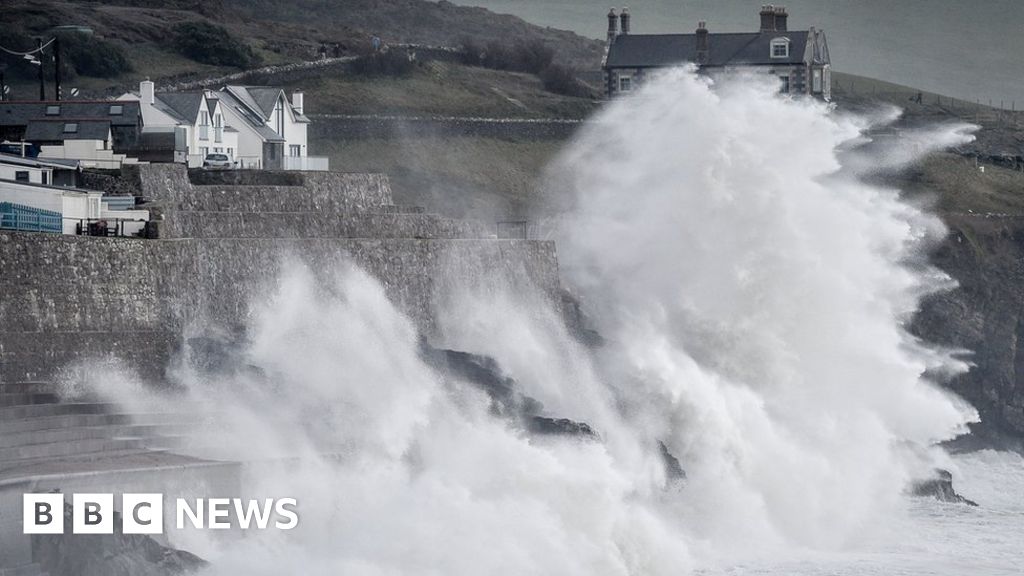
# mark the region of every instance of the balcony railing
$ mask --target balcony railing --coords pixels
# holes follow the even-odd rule
[[[284,156],[283,168],[286,170],[309,171],[329,171],[329,159],[326,157],[302,156]]]

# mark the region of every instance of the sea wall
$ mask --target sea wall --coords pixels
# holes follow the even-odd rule
[[[344,262],[355,262],[379,280],[393,301],[428,335],[435,329],[435,296],[457,284],[499,277],[512,279],[560,301],[557,262],[553,242],[495,239],[484,224],[453,220],[391,205],[390,188],[383,176],[327,173],[307,175],[304,186],[191,185],[181,167],[149,166],[140,171],[141,190],[162,216],[159,240],[82,237],[0,231],[0,381],[49,380],[70,364],[92,358],[114,357],[125,361],[146,379],[159,380],[186,332],[198,326],[236,331],[246,324],[252,302],[275,287],[282,266],[292,261],[305,264],[326,283]]]

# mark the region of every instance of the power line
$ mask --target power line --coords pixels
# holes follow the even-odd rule
[[[13,55],[22,57],[30,55],[37,53],[40,53],[56,40],[56,38],[51,38],[49,41],[42,45],[35,48],[35,49],[25,52],[21,52],[13,50],[0,46],[0,51]]]

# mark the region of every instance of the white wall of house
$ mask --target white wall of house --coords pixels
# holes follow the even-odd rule
[[[122,154],[116,154],[107,147],[107,142],[100,140],[67,140],[61,145],[45,145],[40,148],[40,156],[46,158],[79,160],[83,167],[111,169],[118,169],[124,164],[138,163],[137,159],[128,157]]]
[[[236,110],[229,106],[222,105],[221,109],[226,123],[238,131],[233,133],[236,152],[234,156],[242,168],[262,168],[263,137],[254,130],[246,119]]]
[[[27,178],[27,182],[39,184],[48,184],[52,183],[52,168],[24,166],[23,165],[7,164],[0,161],[0,180],[6,180],[17,181],[19,176]]]
[[[102,192],[88,192],[64,190],[59,188],[34,186],[13,182],[0,181],[0,202],[9,202],[60,213],[63,219],[62,226],[64,234],[75,235],[77,228],[77,224],[81,221],[100,218]]]
[[[189,149],[189,167],[200,167],[207,154],[214,153],[223,153],[234,159],[238,155],[239,145],[238,132],[226,130],[230,125],[222,110],[223,106],[217,101],[212,111],[208,106],[208,100],[204,97],[198,114],[193,125],[189,127],[188,141]]]

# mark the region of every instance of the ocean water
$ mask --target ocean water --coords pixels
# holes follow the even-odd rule
[[[184,357],[174,375],[191,399],[217,408],[218,417],[195,455],[251,462],[242,497],[296,497],[301,522],[293,532],[251,532],[234,541],[207,539],[205,534],[170,534],[171,542],[211,561],[207,575],[252,574],[677,576],[681,574],[997,575],[1020,573],[1024,463],[1019,456],[986,452],[952,458],[935,445],[963,433],[977,412],[924,376],[967,369],[952,353],[916,340],[903,328],[923,296],[950,288],[950,279],[927,264],[927,250],[946,233],[940,220],[864,176],[898,167],[930,151],[972,140],[973,126],[958,124],[923,127],[896,142],[872,142],[871,131],[899,117],[896,109],[855,117],[814,101],[782,98],[768,78],[736,76],[714,80],[680,68],[605,107],[551,165],[547,176],[561,273],[605,343],[593,350],[572,337],[557,310],[515,273],[471,279],[450,273],[436,297],[434,345],[490,357],[545,416],[588,423],[595,437],[532,434],[517,416],[497,409],[481,388],[422,359],[418,331],[375,279],[353,264],[326,270],[291,256],[271,294],[253,300],[245,343],[214,373]],[[938,467],[950,469],[962,494],[979,502],[977,509],[908,497],[906,488]],[[661,446],[678,459],[686,478],[673,474]],[[104,392],[128,402],[120,385]],[[217,326],[193,326],[216,336]]]
[[[872,77],[968,100],[1003,102],[1008,109],[1015,100],[1017,109],[1024,107],[1024,59],[1019,57],[1024,48],[1024,5],[1015,0],[986,0],[980,3],[957,0],[790,0],[774,2],[789,8],[791,29],[815,26],[826,30],[835,70]],[[670,33],[691,32],[703,19],[712,31],[749,31],[757,29],[759,6],[767,2],[740,0],[632,0],[626,4],[631,10],[634,33]],[[592,0],[455,0],[459,4],[483,6],[497,12],[513,14],[537,24],[572,30],[584,36],[603,39],[608,24],[605,17],[611,3]]]

